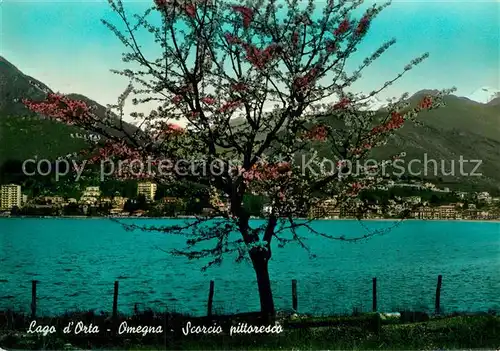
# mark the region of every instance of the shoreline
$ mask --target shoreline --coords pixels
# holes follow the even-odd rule
[[[152,219],[161,220],[173,220],[192,219],[196,219],[196,216],[183,216],[171,217],[167,216],[163,217],[133,216],[13,216],[7,215],[9,216],[0,216],[0,219],[85,219],[89,220],[104,219],[137,219],[148,220]],[[500,223],[500,219],[435,219],[413,218],[400,219],[396,218],[368,218],[359,220],[355,218],[316,218],[312,221],[352,221],[375,222],[388,222],[411,221],[421,221],[444,222],[485,222]],[[251,217],[250,220],[266,220],[266,217]],[[310,220],[307,218],[295,218],[295,220]],[[223,217],[214,217],[211,219],[218,219]]]
[[[359,315],[337,315],[316,317],[305,314],[287,314],[264,319],[259,312],[236,315],[219,315],[196,317],[168,312],[157,314],[143,312],[135,313],[131,319],[120,313],[114,318],[112,324],[106,320],[112,318],[110,313],[100,315],[90,312],[72,313],[56,317],[41,316],[32,321],[25,313],[12,313],[17,322],[14,327],[6,323],[0,324],[0,346],[6,349],[86,350],[99,349],[164,349],[168,350],[183,349],[189,350],[212,349],[252,350],[305,349],[315,350],[342,349],[374,350],[373,344],[382,350],[401,349],[437,349],[436,344],[442,349],[469,349],[473,348],[496,349],[500,322],[500,317],[488,314],[444,314],[439,316],[423,313],[415,315],[405,314],[363,313]],[[412,338],[407,338],[410,330]],[[428,332],[421,333],[422,328]]]

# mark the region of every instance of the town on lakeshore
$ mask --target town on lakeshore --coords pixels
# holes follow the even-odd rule
[[[178,197],[174,196],[163,196],[165,192],[158,192],[158,184],[148,181],[135,183],[135,196],[127,197],[117,191],[114,195],[105,195],[100,186],[87,186],[82,189],[79,197],[71,197],[60,195],[43,195],[31,197],[23,192],[22,186],[17,184],[3,184],[0,189],[0,215],[5,217],[14,216],[117,217],[186,217],[200,215],[213,215],[218,206],[231,206],[227,200],[215,205],[201,196]],[[401,219],[401,213],[406,213],[405,218],[447,220],[500,220],[500,197],[496,197],[487,192],[474,192],[452,191],[448,188],[439,188],[433,183],[411,181],[407,183],[390,182],[389,186],[376,190],[385,195],[392,191],[392,196],[375,197],[369,211],[362,212],[361,217],[365,219]],[[302,217],[333,219],[351,219],[360,217],[356,207],[361,207],[363,201],[356,198],[356,206],[345,211],[336,199],[330,198],[317,203]],[[254,218],[264,217],[271,209],[265,198],[256,197],[247,199],[249,211]],[[386,205],[392,205],[392,210],[384,211]],[[396,202],[403,199],[402,203]]]

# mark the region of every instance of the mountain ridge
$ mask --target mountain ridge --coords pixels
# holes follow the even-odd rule
[[[388,145],[375,152],[377,158],[387,158],[399,151],[405,151],[409,157],[421,159],[425,153],[442,160],[455,160],[461,155],[466,159],[480,159],[484,161],[484,176],[479,179],[463,179],[463,177],[449,177],[451,182],[461,182],[498,188],[500,183],[500,102],[498,97],[485,104],[474,101],[466,97],[450,95],[444,97],[447,107],[423,113],[420,117],[425,126],[419,126],[409,123],[396,133],[395,137],[390,140]],[[22,104],[21,99],[26,98],[36,100],[44,98],[48,92],[54,92],[48,86],[32,77],[26,75],[3,57],[0,57],[0,137],[7,142],[0,144],[0,163],[10,160],[23,160],[36,154],[42,157],[55,158],[75,152],[85,146],[86,141],[73,138],[79,133],[88,134],[88,132],[39,116],[29,110]],[[86,101],[96,107],[96,114],[102,117],[107,109],[90,98],[73,92],[67,96]],[[416,103],[421,96],[436,92],[436,90],[428,89],[418,91],[409,98],[410,103]],[[137,127],[126,123],[130,131],[137,131]],[[371,103],[380,103],[380,99],[374,99]],[[328,155],[327,148],[323,152]]]

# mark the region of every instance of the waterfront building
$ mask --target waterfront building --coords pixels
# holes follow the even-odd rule
[[[180,202],[180,199],[176,197],[164,197],[161,199],[161,203],[166,204],[174,204]]]
[[[476,196],[477,201],[480,202],[490,203],[492,202],[492,198],[488,192],[479,192],[481,193],[477,193]]]
[[[62,204],[65,202],[63,197],[59,196],[46,196],[41,199],[45,204]]]
[[[100,204],[103,205],[112,205],[112,201],[111,197],[101,197],[99,200]]]
[[[88,205],[96,205],[101,194],[100,189],[98,186],[88,186],[84,191],[80,199],[80,203]]]
[[[149,181],[147,182],[142,182],[138,183],[137,190],[137,195],[144,195],[147,201],[154,201],[155,196],[157,189],[157,184]]]
[[[11,210],[14,206],[21,207],[22,203],[22,199],[21,186],[14,184],[10,184],[6,185],[2,185],[0,189],[0,210]]]
[[[114,196],[112,200],[112,207],[115,208],[123,208],[128,199],[128,198],[120,196]]]
[[[439,217],[441,219],[454,219],[461,218],[461,216],[454,205],[442,205],[444,206],[440,206],[437,208]]]
[[[326,218],[324,217],[333,218],[340,218],[340,209],[338,208],[338,204],[336,199],[328,199],[320,202],[312,206],[309,212],[309,216],[312,218]]]

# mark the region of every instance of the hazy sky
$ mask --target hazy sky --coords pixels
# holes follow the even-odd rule
[[[481,86],[500,88],[500,42],[500,1],[396,1],[374,21],[369,33],[360,49],[360,54],[367,55],[377,48],[383,42],[395,36],[397,44],[367,70],[357,87],[364,92],[369,92],[396,74],[413,58],[429,51],[431,57],[379,97],[397,96],[406,91],[412,93],[422,89],[437,89],[457,86],[459,95],[467,95]],[[51,89],[65,93],[78,92],[103,104],[113,103],[129,82],[125,78],[112,74],[109,69],[122,67],[121,54],[124,50],[122,44],[99,20],[105,18],[120,23],[110,10],[107,1],[98,0],[76,1],[47,1],[3,0],[1,7],[1,54],[25,73],[34,77],[47,84]],[[151,1],[124,2],[130,12],[141,11],[150,5]],[[145,49],[152,44],[144,42]],[[356,68],[358,62],[350,68]]]

